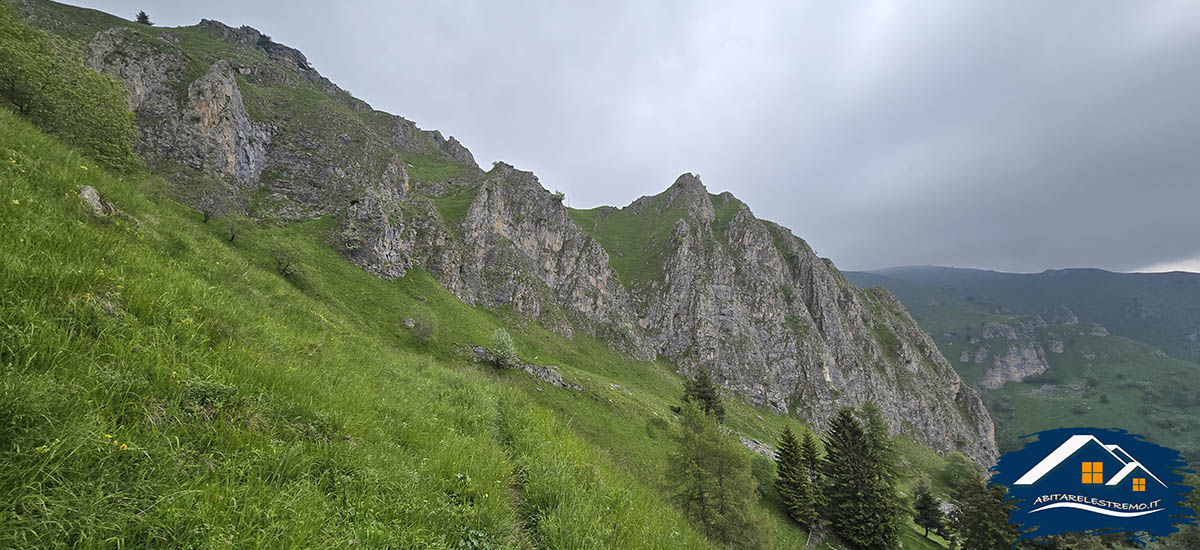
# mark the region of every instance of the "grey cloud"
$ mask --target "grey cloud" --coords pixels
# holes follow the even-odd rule
[[[757,214],[788,226],[845,269],[925,263],[1029,271],[1078,265],[1128,270],[1200,257],[1200,181],[1200,102],[1200,4],[1180,1],[1142,2],[817,2],[743,3],[383,2],[162,2],[99,0],[82,3],[125,16],[145,8],[159,25],[193,24],[203,17],[250,25],[302,50],[322,73],[372,104],[460,138],[482,163],[502,159],[537,173],[547,188],[565,190],[573,207],[628,203],[638,196],[658,192],[683,171],[700,172],[711,191],[729,190],[750,204]]]

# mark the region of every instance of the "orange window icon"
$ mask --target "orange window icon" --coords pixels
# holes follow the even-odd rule
[[[1103,484],[1103,462],[1082,462],[1082,484]]]
[[[1133,492],[1145,492],[1145,478],[1133,478]]]

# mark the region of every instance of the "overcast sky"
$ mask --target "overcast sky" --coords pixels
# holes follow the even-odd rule
[[[204,18],[253,27],[303,51],[319,72],[374,106],[459,138],[485,168],[498,159],[537,173],[545,188],[565,190],[572,207],[627,204],[639,196],[658,193],[684,171],[699,173],[711,192],[732,191],[760,217],[783,223],[844,269],[931,264],[1023,271],[1085,266],[1122,270],[1200,269],[1200,1],[961,2],[956,0],[899,2],[538,2],[250,1],[76,0],[81,4],[129,17],[144,8],[158,25],[191,25]]]

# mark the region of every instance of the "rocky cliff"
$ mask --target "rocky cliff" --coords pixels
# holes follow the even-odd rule
[[[414,267],[429,271],[462,300],[492,308],[506,306],[567,336],[584,331],[637,358],[669,357],[685,374],[706,367],[728,389],[775,411],[797,414],[818,427],[841,406],[876,402],[892,429],[940,452],[959,450],[984,465],[996,457],[992,422],[975,391],[965,385],[895,297],[883,289],[857,290],[835,267],[787,229],[759,219],[731,194],[710,195],[696,175],[684,174],[662,194],[639,199],[626,207],[571,212],[531,174],[500,162],[484,173],[461,143],[396,116],[376,111],[319,75],[299,51],[277,43],[254,29],[204,21],[199,26],[168,30],[126,25],[88,35],[82,52],[89,65],[124,82],[140,128],[136,148],[167,176],[182,199],[204,210],[244,212],[272,223],[329,216],[338,222],[329,241],[357,265],[382,277],[403,277]],[[80,29],[50,29],[69,34]]]

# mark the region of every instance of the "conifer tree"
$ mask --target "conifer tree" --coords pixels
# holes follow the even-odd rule
[[[890,482],[894,482],[898,475],[898,456],[888,427],[882,416],[880,409],[872,402],[868,401],[861,408],[864,419],[864,426],[872,444],[874,450],[881,464],[881,473],[885,474]]]
[[[1002,548],[1012,548],[1017,542],[1018,530],[1009,520],[1013,505],[1006,502],[1007,490],[1004,486],[997,484],[986,486],[981,476],[977,474],[974,479],[960,487],[958,493],[957,508],[952,515],[952,523],[964,550]]]
[[[916,524],[925,529],[924,537],[928,538],[930,529],[940,533],[944,526],[945,519],[938,500],[932,493],[927,480],[922,479],[915,490],[914,502],[913,506],[914,510],[913,519]]]
[[[686,516],[710,538],[727,545],[749,548],[760,548],[768,545],[765,517],[755,509],[754,500],[757,496],[756,483],[751,473],[750,460],[742,446],[719,429],[714,417],[704,413],[697,402],[687,401],[681,408],[681,428],[677,439],[678,449],[671,457],[668,479],[674,490],[674,500]]]
[[[725,415],[725,410],[720,398],[719,390],[706,369],[702,367],[697,370],[695,377],[685,383],[685,393],[683,397],[684,402],[695,401],[706,414],[713,415],[718,423],[722,423]]]
[[[823,500],[822,490],[823,482],[821,459],[816,438],[811,431],[806,430],[801,438],[800,447],[800,461],[803,469],[808,477],[812,491],[814,518],[821,513]]]
[[[796,522],[806,527],[812,524],[816,516],[816,506],[813,482],[802,460],[800,445],[790,427],[785,426],[776,452],[777,474],[776,486],[788,515]]]
[[[815,438],[810,431],[805,431],[801,439],[800,448],[800,453],[801,461],[814,486],[820,486],[821,469],[820,454]]]
[[[843,408],[831,421],[825,440],[825,457],[822,464],[825,477],[825,501],[829,516],[837,533],[848,542],[866,550],[892,550],[897,547],[900,524],[898,514],[899,503],[887,474],[881,472],[881,464],[870,438],[850,408]]]
[[[142,24],[149,26],[153,24],[149,18],[148,14],[144,11],[139,11],[136,17],[136,22]]]

